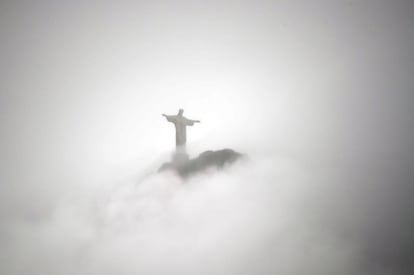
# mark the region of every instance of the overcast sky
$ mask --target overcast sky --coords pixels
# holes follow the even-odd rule
[[[189,149],[192,155],[208,150],[232,148],[256,158],[252,180],[262,187],[250,191],[257,195],[257,201],[269,191],[266,186],[275,179],[274,170],[286,166],[296,186],[283,192],[295,202],[254,208],[255,217],[297,207],[290,217],[302,219],[305,211],[316,213],[324,221],[304,225],[321,234],[327,230],[332,238],[349,234],[352,241],[340,242],[317,255],[335,254],[341,261],[325,270],[317,261],[313,267],[320,274],[353,274],[376,271],[376,274],[409,274],[412,266],[407,257],[413,248],[413,223],[409,213],[413,177],[414,119],[414,5],[411,1],[99,1],[0,1],[0,243],[6,242],[0,254],[0,273],[19,274],[32,270],[37,274],[65,274],[61,271],[104,274],[86,259],[93,259],[99,264],[112,254],[100,257],[94,244],[100,238],[95,233],[68,249],[74,255],[58,257],[49,265],[43,261],[54,253],[53,249],[43,257],[33,251],[52,242],[47,237],[50,229],[58,240],[68,232],[60,230],[61,220],[72,219],[59,211],[61,205],[78,205],[92,198],[100,200],[108,195],[103,187],[113,190],[122,182],[133,185],[167,159],[174,146],[174,129],[160,114],[174,114],[183,107],[186,117],[202,121],[188,130]],[[244,261],[235,251],[254,247],[249,256],[259,255],[272,235],[267,223],[262,220],[264,240],[241,238],[241,246],[227,251],[232,261],[228,264],[215,261],[210,274],[227,274]],[[245,274],[291,274],[302,274],[310,265],[283,243],[282,255],[295,255],[295,264],[284,261],[283,270],[270,264],[262,265]],[[183,200],[216,201],[225,208],[221,191],[208,187],[209,179],[203,177],[200,189]],[[209,183],[228,182],[238,198],[233,206],[238,209],[249,204],[238,191],[237,182],[248,188],[242,176],[233,174]],[[142,266],[123,267],[125,272],[157,272],[155,261],[161,265],[166,258],[154,252]],[[155,178],[157,188],[145,196],[158,202],[169,182],[174,186],[175,178]],[[248,216],[219,232],[224,239],[238,226],[250,224]],[[350,242],[354,244],[349,255],[359,255],[351,260],[336,251]],[[195,223],[205,209],[201,206],[185,217]],[[208,272],[199,252],[193,270]],[[86,243],[93,248],[84,260],[79,250]],[[113,263],[108,274],[120,274],[120,264]],[[210,245],[204,252],[212,257],[218,246]],[[172,269],[180,274],[184,265],[170,263]],[[115,236],[117,231],[101,225],[107,235]],[[113,246],[122,247],[118,239],[109,237]],[[212,218],[203,222],[207,227],[219,221]],[[305,201],[315,206],[314,212],[303,206]],[[80,222],[86,229],[100,226]],[[295,177],[312,179],[308,185]],[[197,227],[192,229],[197,236],[204,236]],[[79,212],[88,212],[89,207],[81,206]],[[312,247],[312,242],[306,237],[305,246]],[[148,240],[144,247],[158,246]],[[168,235],[161,227],[153,231]],[[113,200],[122,202],[126,198],[122,195]],[[167,216],[179,225],[176,216]],[[133,225],[140,228],[144,225],[139,221]],[[192,260],[178,257],[177,262]],[[300,239],[293,247],[302,247]],[[36,232],[41,227],[42,240]],[[90,197],[82,197],[86,189]],[[203,190],[210,195],[202,198]],[[330,207],[338,211],[323,211]],[[172,209],[186,208],[184,204]]]

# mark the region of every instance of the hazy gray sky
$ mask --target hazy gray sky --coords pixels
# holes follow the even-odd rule
[[[235,210],[250,205],[243,192],[256,194],[251,212],[265,230],[256,233],[264,238],[233,237],[240,247],[229,245],[221,258],[230,257],[228,265],[215,257],[215,241],[224,239],[239,226],[245,227],[252,216],[244,216],[218,233],[204,252],[190,245],[209,235],[196,226],[189,229],[196,237],[185,245],[194,250],[195,264],[188,270],[209,273],[208,265],[214,262],[210,274],[242,274],[234,268],[245,259],[270,255],[267,264],[260,263],[245,274],[301,274],[312,265],[297,252],[308,246],[311,255],[328,255],[341,259],[325,269],[317,259],[312,269],[320,274],[410,274],[408,257],[414,246],[412,240],[413,223],[409,213],[412,177],[414,139],[414,5],[412,1],[0,1],[0,273],[20,274],[34,269],[35,274],[105,274],[97,266],[115,254],[101,252],[96,245],[102,236],[93,230],[101,228],[112,244],[104,248],[125,247],[113,225],[117,219],[127,231],[129,224],[122,216],[111,217],[111,205],[90,202],[103,201],[118,186],[136,185],[137,177],[156,169],[174,147],[173,127],[165,122],[160,113],[172,114],[184,107],[186,116],[203,122],[188,130],[189,149],[194,154],[227,146],[248,154],[258,161],[252,169],[251,188],[239,174],[197,180],[200,187],[187,196],[173,192],[173,197],[185,201],[171,205],[174,215],[165,214],[181,230],[183,217],[195,224],[206,210],[202,203],[217,202],[217,213],[226,208],[226,200],[231,198]],[[309,228],[319,242],[325,231],[331,241],[325,251],[320,247],[312,254],[312,237],[300,237],[296,244],[281,244],[280,251],[266,250],[277,242],[273,237],[283,230],[262,216],[276,217],[282,208],[292,215],[283,215]],[[181,235],[167,231],[161,225],[149,226],[154,233],[144,244],[145,249],[134,252],[145,258],[143,265],[112,262],[108,274],[120,274],[120,265],[125,272],[158,272],[166,258],[150,248],[158,247],[160,234],[183,240]],[[151,189],[127,190],[136,195],[132,207],[123,191],[112,200],[122,205],[116,213],[125,211],[135,217],[136,211],[151,215],[153,212],[134,207],[141,191],[146,199],[164,205],[163,195],[177,179],[157,178],[141,185]],[[282,193],[269,200],[278,201],[265,207],[259,203],[274,183],[285,182]],[[99,219],[91,208],[95,207],[110,217],[105,225],[89,221]],[[176,256],[177,264],[165,264],[179,274],[188,258]],[[68,220],[75,227],[71,236],[77,240],[72,245],[64,240]],[[213,215],[200,223],[214,231],[214,224],[221,222]],[[79,207],[79,212],[88,213],[85,223],[76,212],[69,214],[62,209]],[[287,257],[282,264],[272,265],[272,252]],[[176,216],[192,202],[200,201],[194,211]],[[85,228],[94,232],[80,241],[74,237]],[[35,252],[50,243],[59,243],[43,255]],[[319,217],[317,221],[302,221],[304,213]],[[68,252],[46,263],[55,250]],[[211,187],[226,182],[232,192]],[[349,243],[349,258],[338,251]],[[139,220],[133,223],[139,229],[148,225]],[[290,231],[297,224],[286,223]],[[290,176],[280,176],[278,168]],[[203,254],[212,261],[203,262]]]

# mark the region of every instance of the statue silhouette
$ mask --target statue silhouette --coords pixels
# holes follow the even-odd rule
[[[176,131],[176,145],[177,149],[182,148],[184,148],[186,143],[186,127],[189,126],[193,126],[195,122],[196,123],[200,123],[200,121],[198,120],[194,120],[188,119],[182,115],[184,111],[183,109],[179,109],[179,111],[177,115],[170,115],[162,114],[168,121],[174,124]]]

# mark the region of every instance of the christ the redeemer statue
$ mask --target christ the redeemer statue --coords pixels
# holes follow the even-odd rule
[[[167,120],[175,125],[176,133],[176,147],[179,148],[184,148],[186,143],[186,127],[189,126],[193,126],[195,122],[196,123],[200,123],[200,121],[198,120],[194,120],[188,119],[182,115],[184,111],[183,109],[179,109],[179,111],[177,115],[170,115],[162,114]]]

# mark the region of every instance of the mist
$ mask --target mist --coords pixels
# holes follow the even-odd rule
[[[414,268],[412,260],[414,223],[412,215],[414,129],[413,125],[414,7],[409,1],[103,1],[0,1],[0,153],[0,274],[389,274],[412,274]],[[202,122],[188,129],[188,152],[193,157],[204,151],[231,148],[245,154],[248,158],[222,170],[211,169],[185,180],[170,172],[156,173],[162,163],[170,160],[174,149],[174,129],[160,114],[174,114],[182,107],[188,117]]]

